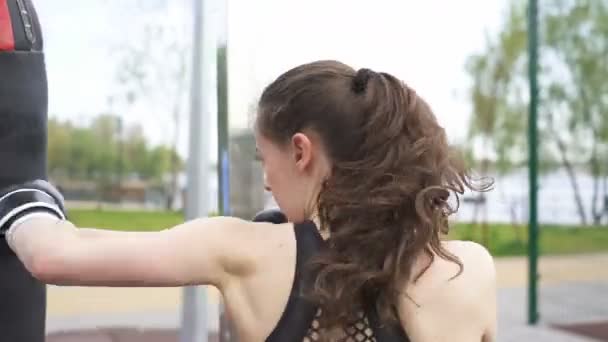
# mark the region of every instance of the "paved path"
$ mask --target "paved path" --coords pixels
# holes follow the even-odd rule
[[[540,259],[539,269],[541,273],[540,311],[543,324],[533,328],[525,325],[526,299],[527,260],[523,258],[501,258],[496,260],[499,291],[499,341],[578,342],[599,341],[588,339],[553,328],[549,324],[571,323],[608,320],[608,266],[608,254],[591,254],[555,257],[544,257]],[[47,332],[54,333],[67,330],[84,329],[92,329],[115,326],[162,329],[175,329],[180,324],[181,288],[98,288],[60,287],[48,286],[48,311]],[[209,290],[210,310],[214,310],[219,298],[217,291]],[[217,329],[218,320],[209,322],[212,329]],[[47,342],[62,342],[77,341],[64,339]],[[158,341],[171,342],[172,338]],[[101,339],[89,341],[107,341]]]
[[[597,253],[595,254],[580,254],[556,256],[544,256],[539,258],[538,269],[540,275],[539,279],[542,286],[558,285],[567,282],[604,282],[608,281],[608,262],[608,253]],[[505,258],[496,258],[495,263],[497,271],[498,284],[499,288],[522,287],[527,287],[528,271],[528,259],[523,257],[507,257]]]
[[[539,311],[542,322],[536,327],[531,327],[526,324],[527,311],[526,307],[527,295],[527,290],[523,288],[500,289],[498,293],[499,321],[499,341],[503,342],[536,341],[542,342],[599,341],[589,338],[585,338],[581,335],[575,335],[555,328],[553,325],[608,321],[608,282],[602,283],[573,283],[558,285],[544,286],[539,294]],[[608,335],[604,335],[604,341],[608,341]]]
[[[499,342],[511,342],[531,341],[546,342],[588,342],[599,341],[552,328],[547,322],[554,324],[583,322],[604,320],[608,318],[608,284],[584,284],[580,283],[548,287],[544,288],[539,301],[541,305],[540,310],[543,323],[537,327],[531,327],[525,324],[526,289],[500,289],[498,297],[499,309]],[[143,330],[150,329],[176,329],[180,324],[180,315],[179,308],[166,311],[150,311],[114,313],[89,313],[75,316],[57,317],[49,317],[46,330],[50,333],[79,330],[93,330],[105,327],[130,327]],[[213,330],[217,330],[218,320],[210,320],[210,326]],[[67,342],[72,340],[49,340],[49,342]],[[159,340],[159,342],[168,342],[173,340]]]

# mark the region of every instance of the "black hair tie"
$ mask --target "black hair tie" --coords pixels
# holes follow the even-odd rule
[[[359,94],[365,92],[366,88],[367,88],[367,84],[374,72],[371,70],[366,68],[362,68],[357,71],[357,72],[352,82],[352,89],[355,94]]]

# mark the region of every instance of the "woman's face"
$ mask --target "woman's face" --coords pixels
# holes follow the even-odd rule
[[[264,183],[266,190],[271,192],[280,209],[288,218],[292,222],[300,222],[311,217],[315,210],[316,199],[322,180],[327,174],[328,164],[320,145],[311,134],[298,133],[293,136],[290,141],[283,145],[279,145],[266,138],[262,134],[256,133],[256,145],[258,157],[262,163],[264,174]]]

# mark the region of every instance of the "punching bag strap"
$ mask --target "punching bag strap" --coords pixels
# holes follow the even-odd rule
[[[40,27],[36,13],[32,8],[31,0],[0,0],[0,52],[5,51],[42,51],[42,42],[41,38]]]
[[[9,11],[7,0],[0,0],[0,51],[13,51],[15,48],[13,32],[12,25],[11,15]]]

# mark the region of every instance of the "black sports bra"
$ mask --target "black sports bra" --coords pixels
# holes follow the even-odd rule
[[[306,262],[322,247],[324,241],[320,235],[315,224],[311,221],[307,221],[294,225],[297,248],[295,274],[290,296],[285,309],[277,325],[266,340],[266,342],[312,342],[320,340],[319,321],[320,310],[311,302],[302,296],[303,291],[313,282],[312,276],[305,271]],[[360,314],[360,319],[354,324],[344,327],[344,338],[340,341],[349,342],[405,342],[409,340],[401,326],[393,327],[381,326],[376,311],[372,309]]]

